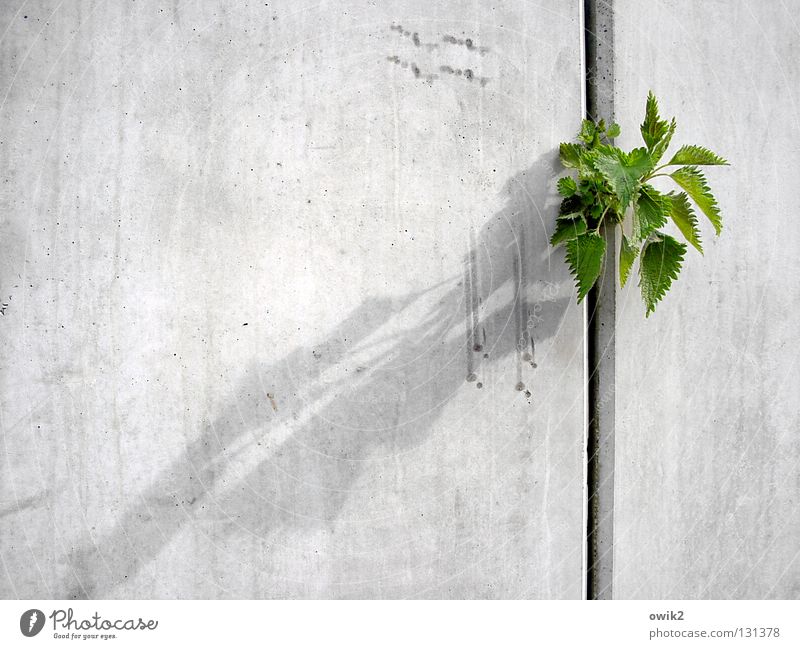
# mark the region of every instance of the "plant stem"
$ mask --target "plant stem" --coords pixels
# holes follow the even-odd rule
[[[603,222],[603,220],[610,206],[606,206],[598,222],[598,224],[594,231],[596,233],[594,234],[599,234],[599,230]]]
[[[648,180],[654,177],[667,175],[669,174],[661,174],[655,173],[671,165],[667,164],[664,164],[654,169],[653,170],[649,175],[644,178],[644,180]]]

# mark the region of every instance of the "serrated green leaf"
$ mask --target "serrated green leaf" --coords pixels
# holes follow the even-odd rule
[[[693,245],[701,254],[703,253],[698,225],[697,218],[689,202],[688,197],[684,192],[667,194],[671,202],[670,211],[670,216],[675,224],[683,234],[687,241]]]
[[[621,132],[620,126],[616,123],[612,123],[608,128],[605,135],[609,138],[614,138],[619,136]]]
[[[567,176],[558,180],[557,187],[560,194],[565,197],[569,197],[573,195],[577,192],[577,186],[575,181],[571,176]]]
[[[594,161],[594,166],[597,170],[607,181],[620,202],[622,208],[624,209],[630,202],[636,189],[637,178],[628,173],[625,168],[623,158],[618,154],[599,154]]]
[[[558,219],[556,223],[556,229],[550,240],[551,246],[557,246],[564,242],[578,237],[586,232],[587,228],[586,221],[582,218],[575,218],[573,219]]]
[[[670,123],[661,139],[652,147],[651,156],[654,165],[658,163],[668,148],[677,127],[676,120],[673,118]]]
[[[626,154],[618,149],[613,149],[611,153],[598,154],[593,164],[597,170],[607,181],[620,203],[620,210],[624,211],[634,197],[640,179],[651,167],[649,155],[645,149],[641,148],[633,150],[630,154]]]
[[[667,164],[670,165],[728,165],[728,161],[717,155],[708,149],[699,146],[691,145],[685,145],[678,150]]]
[[[648,150],[652,150],[655,145],[664,137],[669,127],[669,123],[664,120],[660,120],[657,101],[651,90],[648,94],[645,118],[640,128],[642,136]]]
[[[654,231],[666,224],[670,206],[668,199],[648,184],[644,184],[639,191],[634,206],[635,217],[634,222],[633,235],[634,241],[643,241]]]
[[[652,156],[645,148],[640,147],[634,149],[625,155],[625,165],[634,176],[640,178],[649,172],[653,166]]]
[[[584,206],[583,197],[578,194],[573,194],[575,195],[563,199],[560,205],[558,218],[574,218],[581,215]]]
[[[715,229],[716,235],[720,234],[722,227],[721,216],[717,202],[713,196],[702,172],[696,166],[686,166],[678,169],[670,174],[673,179],[691,198],[703,213],[708,217]]]
[[[686,246],[672,237],[660,232],[654,233],[655,238],[647,243],[641,255],[639,272],[641,293],[646,306],[646,316],[653,312],[657,304],[663,297],[680,272],[681,266],[686,250]]]
[[[571,168],[579,168],[581,164],[581,152],[582,148],[578,144],[570,143],[561,143],[559,149],[561,162],[564,167]]]
[[[632,244],[623,233],[621,241],[619,261],[619,273],[621,286],[625,286],[634,262],[639,253],[639,248]]]
[[[597,130],[595,124],[590,120],[583,119],[581,127],[581,130],[578,136],[578,138],[586,144],[590,145],[593,141]]]
[[[601,271],[605,249],[605,239],[594,231],[568,241],[566,245],[566,258],[572,274],[575,279],[578,295],[578,304],[582,301],[596,281]]]

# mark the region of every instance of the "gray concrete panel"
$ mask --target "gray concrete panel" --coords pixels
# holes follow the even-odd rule
[[[732,161],[732,167],[710,169],[707,175],[723,211],[724,231],[718,240],[707,220],[702,225],[705,257],[690,248],[682,275],[654,314],[646,321],[635,281],[617,299],[615,598],[794,598],[800,596],[800,444],[797,396],[800,385],[794,315],[800,305],[800,222],[795,216],[799,184],[796,170],[800,164],[798,105],[799,72],[797,62],[798,2],[698,2],[674,0],[643,3],[615,0],[616,107],[625,146],[636,146],[647,90],[651,87],[661,101],[663,114],[678,116],[676,143],[705,145]]]
[[[547,243],[557,205],[552,181],[557,143],[575,130],[583,109],[580,5],[573,1],[425,2],[43,2],[5,3],[0,11],[0,237],[0,289],[7,306],[0,322],[0,421],[3,443],[0,595],[4,597],[203,598],[242,597],[581,597],[583,589],[585,387],[583,321],[561,253],[550,255]]]

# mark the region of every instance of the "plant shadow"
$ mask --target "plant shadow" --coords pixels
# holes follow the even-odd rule
[[[219,546],[241,533],[280,544],[291,532],[331,528],[357,487],[366,460],[395,457],[427,442],[448,403],[463,389],[482,390],[485,371],[502,359],[517,370],[515,376],[503,376],[503,383],[521,399],[536,399],[522,378],[536,366],[536,345],[556,335],[570,302],[562,289],[567,277],[560,259],[551,255],[547,238],[556,213],[557,198],[551,189],[558,167],[556,156],[545,156],[505,183],[505,206],[474,233],[463,261],[463,274],[419,292],[399,297],[367,298],[317,345],[294,348],[276,364],[251,363],[244,371],[227,404],[144,492],[132,498],[111,531],[93,540],[86,534],[63,561],[72,577],[62,595],[68,598],[107,598],[146,567],[187,525],[204,528],[209,542]]]

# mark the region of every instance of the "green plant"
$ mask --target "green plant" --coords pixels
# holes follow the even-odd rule
[[[722,223],[719,207],[698,165],[728,165],[727,161],[706,148],[690,145],[680,147],[666,164],[659,165],[676,130],[675,118],[668,122],[659,117],[657,101],[651,91],[647,97],[645,118],[640,130],[646,146],[626,152],[612,145],[610,140],[620,134],[620,127],[615,123],[606,128],[604,121],[583,120],[578,143],[561,143],[560,158],[564,166],[577,171],[577,178],[568,176],[558,179],[558,191],[563,197],[551,245],[566,245],[566,260],[575,279],[580,303],[595,283],[601,271],[607,244],[600,232],[601,226],[614,227],[620,225],[622,232],[619,254],[620,285],[625,286],[635,261],[639,258],[639,284],[649,317],[678,275],[688,246],[660,230],[671,219],[688,242],[703,254],[697,218],[689,198],[710,221],[717,235],[721,233]],[[663,176],[671,178],[684,191],[663,193],[650,184],[651,179]],[[622,226],[629,214],[632,222],[628,228]],[[665,168],[678,166],[671,173]]]

